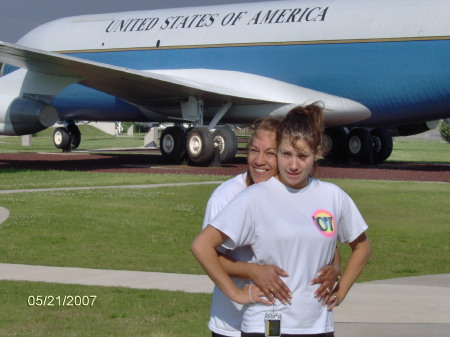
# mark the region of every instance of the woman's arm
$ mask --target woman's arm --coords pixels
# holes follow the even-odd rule
[[[273,302],[275,298],[284,303],[290,303],[292,294],[290,290],[280,277],[285,277],[289,276],[287,272],[276,266],[272,265],[262,265],[234,260],[224,255],[219,255],[219,259],[228,275],[240,278],[251,279],[263,292],[269,301]],[[318,273],[318,277],[314,278],[310,284],[322,284],[315,293],[315,297],[320,298],[325,298],[329,295],[340,275],[340,254],[337,247],[331,264],[323,267]]]
[[[256,285],[264,294],[270,302],[274,302],[275,297],[284,304],[290,303],[292,294],[290,290],[280,277],[285,277],[289,276],[287,272],[276,266],[272,265],[261,265],[253,263],[238,261],[232,259],[226,256],[220,254],[218,258],[229,276],[252,280]]]
[[[208,225],[204,230],[200,232],[193,242],[191,247],[191,251],[194,256],[202,266],[205,271],[211,279],[223,292],[227,296],[232,300],[238,303],[247,304],[254,302],[259,302],[267,304],[271,304],[272,303],[261,297],[261,292],[258,287],[254,286],[250,288],[249,285],[241,289],[237,287],[225,270],[220,262],[216,247],[224,242],[227,238],[224,234],[215,228]]]
[[[323,267],[318,273],[316,278],[311,281],[311,285],[316,284],[321,284],[319,288],[315,291],[314,296],[319,299],[323,298],[327,301],[327,296],[330,296],[331,292],[334,288],[335,285],[339,278],[340,274],[340,266],[341,260],[340,253],[338,247],[336,247],[335,252],[332,263]]]
[[[350,243],[350,246],[352,250],[348,261],[337,288],[329,298],[328,301],[324,301],[324,305],[328,305],[328,309],[331,309],[340,304],[344,299],[352,286],[365,267],[370,257],[371,249],[371,244],[365,233],[362,233],[357,239]]]

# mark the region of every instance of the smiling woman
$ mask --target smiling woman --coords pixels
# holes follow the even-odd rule
[[[278,119],[270,118],[257,121],[254,126],[254,132],[250,141],[248,150],[247,159],[249,173],[247,176],[247,181],[248,185],[265,181],[274,176],[278,171],[276,151],[276,133],[279,127],[280,122]]]

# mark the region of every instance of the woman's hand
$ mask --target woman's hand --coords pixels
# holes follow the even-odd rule
[[[252,263],[249,265],[250,273],[250,277],[255,284],[263,293],[266,297],[271,303],[275,303],[275,298],[284,304],[291,303],[291,297],[292,295],[290,290],[285,283],[281,280],[280,276],[285,277],[289,276],[287,272],[276,266],[272,265],[260,265]]]
[[[338,281],[340,273],[338,266],[334,265],[327,265],[318,272],[318,276],[311,281],[311,285],[317,284],[321,284],[319,288],[314,293],[315,298],[327,300],[335,287],[335,283]]]
[[[250,283],[252,284],[247,284],[242,288],[238,290],[236,294],[232,299],[233,301],[238,303],[241,304],[247,304],[262,303],[267,305],[271,305],[274,304],[266,299],[264,294],[259,287],[254,284]]]
[[[332,310],[333,308],[338,306],[342,303],[343,299],[337,293],[337,291],[332,293],[324,300],[324,306],[328,306],[327,307],[328,310]]]

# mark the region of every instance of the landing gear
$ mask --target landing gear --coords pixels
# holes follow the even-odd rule
[[[325,130],[324,148],[325,158],[337,163],[344,163],[350,161],[358,162],[362,164],[373,165],[384,162],[389,157],[392,152],[393,147],[392,136],[386,129],[378,128],[371,130],[363,128],[353,128],[347,133],[346,128],[330,128]]]
[[[81,142],[81,133],[76,124],[70,124],[65,127],[60,127],[56,128],[53,134],[53,142],[55,147],[64,151],[62,152],[69,152],[73,149],[78,148]]]
[[[187,155],[191,162],[195,164],[204,165],[208,163],[211,159],[214,153],[214,144],[212,134],[207,127],[194,127],[189,133],[187,137],[186,144],[186,151]]]
[[[372,137],[368,129],[360,128],[355,128],[350,131],[347,137],[348,143],[349,158],[352,160],[357,161],[363,164],[374,164],[373,159],[373,144]]]
[[[53,134],[53,142],[55,147],[59,149],[63,149],[67,147],[70,141],[70,138],[68,132],[66,128],[65,128],[60,127],[56,128]]]
[[[179,127],[175,126],[166,128],[162,133],[160,139],[160,149],[162,154],[164,158],[172,162],[176,162],[177,163],[181,162],[185,155],[186,151],[185,142],[186,144],[186,136],[184,131]]]
[[[325,130],[324,144],[324,157],[329,160],[339,163],[344,163],[348,161],[347,148],[347,133],[345,129],[340,127],[335,128],[331,128]]]
[[[216,128],[212,134],[213,139],[214,143],[218,146],[219,150],[220,160],[222,162],[228,162],[232,160],[235,156],[237,152],[237,140],[235,135],[232,129],[228,126],[221,126]]]
[[[383,162],[388,159],[392,152],[393,148],[393,142],[391,134],[387,130],[379,128],[371,130],[372,142],[373,140],[374,153],[376,162]]]
[[[165,129],[162,133],[160,139],[160,149],[164,158],[173,162],[179,163],[186,159],[193,164],[198,165],[212,165],[216,166],[217,162],[221,163],[231,161],[235,157],[237,150],[237,139],[232,129],[228,126],[222,126],[218,127],[212,132],[206,126],[197,126],[184,131],[181,127],[173,126]],[[216,151],[218,152],[216,159]]]
[[[172,148],[177,160],[186,157],[192,163],[198,165],[211,165],[216,166],[223,162],[233,159],[237,150],[237,141],[233,131],[228,127],[217,127],[217,125],[224,115],[229,111],[232,106],[232,102],[223,102],[210,121],[208,127],[204,126],[204,114],[205,102],[203,97],[199,96],[189,96],[187,100],[181,101],[181,108],[182,120],[195,126],[184,134],[183,130],[184,138],[184,142],[179,130],[177,133],[164,132],[161,137],[160,146],[163,156],[171,158]]]

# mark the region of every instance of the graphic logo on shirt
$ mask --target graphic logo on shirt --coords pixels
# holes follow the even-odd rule
[[[319,210],[314,213],[312,217],[313,221],[318,229],[319,229],[320,233],[328,237],[333,237],[336,233],[336,228],[335,221],[333,215],[329,212],[325,210]]]

